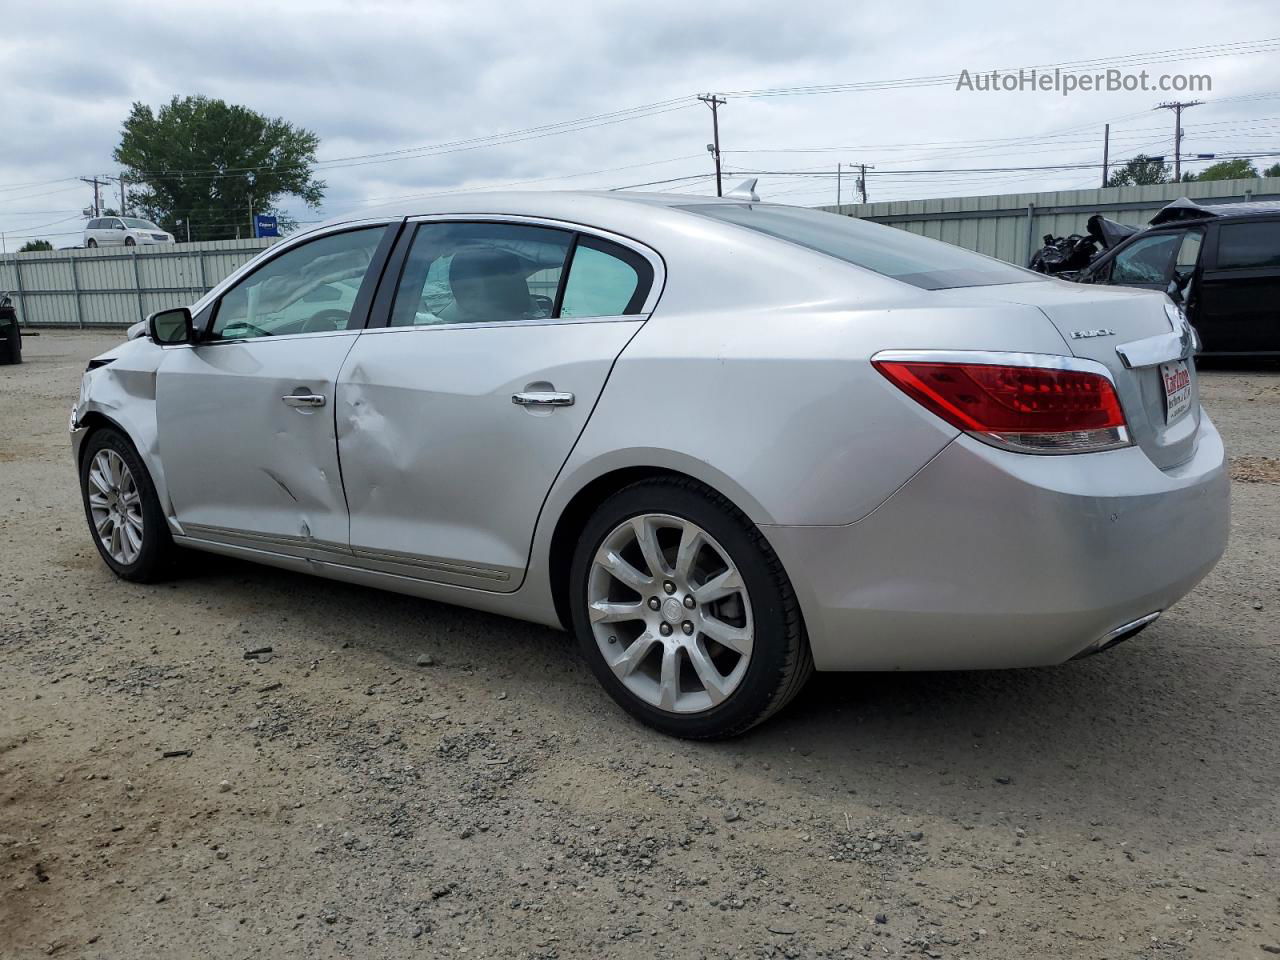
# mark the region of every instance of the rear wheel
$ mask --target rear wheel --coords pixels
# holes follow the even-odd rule
[[[124,243],[125,246],[136,246],[136,240],[132,237],[126,237]]]
[[[570,583],[573,624],[584,655],[609,694],[632,715],[667,734],[698,739],[734,736],[766,719],[792,699],[812,672],[812,661],[796,597],[777,557],[752,522],[721,495],[694,481],[673,478],[644,481],[625,488],[603,503],[588,522],[573,560]]]
[[[141,582],[161,580],[171,569],[176,550],[150,476],[129,440],[115,428],[103,428],[87,438],[81,466],[81,487],[86,516],[95,544],[107,565],[121,578]]]
[[[90,238],[87,242],[86,246],[89,248],[96,248],[98,245],[96,239]]]

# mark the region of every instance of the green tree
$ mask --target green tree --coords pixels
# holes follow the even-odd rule
[[[1280,177],[1280,163],[1276,163],[1263,171],[1262,176],[1267,177]]]
[[[1250,159],[1244,158],[1238,158],[1214,163],[1197,174],[1184,175],[1183,180],[1215,181],[1220,180],[1256,178],[1260,175]]]
[[[1110,187],[1167,183],[1171,178],[1170,167],[1160,159],[1138,154],[1110,174],[1106,185]]]
[[[20,247],[18,253],[27,252],[50,251],[54,249],[52,244],[46,240],[32,240]]]
[[[319,137],[280,118],[268,118],[248,108],[201,96],[175,97],[154,112],[149,105],[135,102],[123,125],[121,141],[112,156],[125,166],[131,204],[176,236],[177,220],[189,221],[192,241],[230,238],[251,235],[251,213],[279,214],[275,204],[284,195],[298,196],[309,208],[319,207],[326,184],[312,176]]]

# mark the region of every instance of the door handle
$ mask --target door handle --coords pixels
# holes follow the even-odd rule
[[[514,393],[512,397],[512,404],[534,407],[560,407],[573,405],[575,401],[574,393],[567,392],[540,391]]]
[[[282,402],[289,406],[296,407],[317,408],[325,405],[326,399],[323,395],[307,394],[289,394],[281,397]]]

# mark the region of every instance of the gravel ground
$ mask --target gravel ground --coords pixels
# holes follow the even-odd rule
[[[1237,958],[1280,954],[1280,470],[1280,374],[1216,369],[1203,375],[1204,398],[1236,457],[1232,547],[1210,579],[1139,638],[1105,655],[1053,669],[982,673],[819,676],[787,713],[736,742],[706,745],[671,741],[637,726],[603,696],[565,634],[482,614],[213,557],[172,584],[144,587],[114,580],[91,546],[67,449],[66,414],[86,359],[111,345],[113,337],[47,332],[26,342],[27,363],[0,376],[0,778],[0,956],[116,958],[451,957],[940,957]]]

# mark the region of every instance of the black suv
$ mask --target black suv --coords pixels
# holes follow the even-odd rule
[[[1079,282],[1122,285],[1164,290],[1183,305],[1201,340],[1204,354],[1280,354],[1280,202],[1245,202],[1202,206],[1184,198],[1169,204],[1150,221],[1151,226],[1101,254],[1075,277]]]

